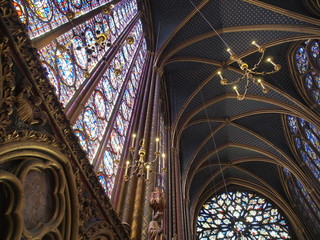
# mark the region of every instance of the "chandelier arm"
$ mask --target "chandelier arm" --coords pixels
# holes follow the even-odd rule
[[[133,165],[129,166],[129,168],[133,168],[134,166],[134,169],[131,173],[130,175],[132,176],[133,175],[137,173],[137,172],[140,168],[140,165],[137,161],[133,167]]]
[[[238,100],[243,100],[245,97],[247,93],[250,80],[249,82],[249,78],[246,78],[246,84],[245,89],[243,93],[243,94],[238,96]]]
[[[261,62],[264,57],[264,53],[266,52],[262,51],[261,54],[261,55],[258,62],[254,65],[255,66],[251,69],[249,70],[253,71],[258,68],[261,63]]]
[[[240,82],[241,81],[247,77],[244,76],[240,78],[239,78],[236,80],[232,82],[226,82],[222,85],[233,85]]]
[[[165,173],[163,170],[163,172],[159,172],[151,170],[150,171],[150,172],[156,175],[162,176],[166,174]]]
[[[137,173],[140,168],[140,166],[138,166],[131,172],[130,177],[131,177]]]
[[[268,75],[273,74],[279,71],[280,70],[272,70],[274,71],[266,72],[254,72],[255,75]]]
[[[153,163],[157,160],[159,156],[155,155],[157,156],[152,160],[147,163]]]

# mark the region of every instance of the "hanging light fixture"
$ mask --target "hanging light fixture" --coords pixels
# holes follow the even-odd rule
[[[232,85],[235,92],[236,92],[238,100],[243,100],[247,93],[249,87],[250,81],[257,85],[261,87],[263,93],[268,93],[269,89],[265,86],[261,77],[262,76],[273,74],[277,72],[281,69],[281,65],[275,63],[269,58],[266,60],[273,65],[273,70],[268,72],[264,71],[258,71],[258,70],[263,59],[266,48],[259,46],[254,40],[251,44],[256,46],[261,55],[256,64],[251,68],[249,68],[249,65],[240,58],[229,48],[227,50],[230,55],[230,60],[235,61],[238,65],[241,71],[243,76],[233,81],[231,81],[223,77],[221,70],[217,73],[221,79],[220,84],[223,85]],[[237,84],[238,83],[240,84],[244,82],[245,86],[244,85],[244,90],[240,95]]]
[[[144,178],[146,182],[150,182],[150,174],[159,175],[165,174],[167,170],[164,166],[165,166],[165,153],[161,154],[159,151],[160,139],[158,138],[155,139],[156,149],[154,159],[150,161],[146,161],[145,159],[146,151],[144,147],[145,147],[145,140],[141,139],[139,143],[138,158],[134,159],[135,153],[135,148],[134,144],[136,136],[136,134],[132,134],[132,144],[130,148],[129,149],[132,160],[127,160],[125,166],[125,172],[124,177],[125,181],[129,181],[133,176],[142,177]],[[152,170],[151,166],[158,160],[160,160],[161,157],[162,163],[161,162],[162,167],[161,172],[157,172],[153,170]]]
[[[220,77],[221,81],[220,82],[221,85],[233,85],[233,90],[236,92],[238,100],[243,100],[245,97],[248,90],[249,84],[251,81],[255,84],[259,85],[262,89],[262,93],[268,93],[269,89],[265,87],[263,80],[259,76],[269,75],[277,72],[281,69],[281,65],[274,63],[270,57],[266,61],[272,64],[274,68],[273,71],[266,72],[256,70],[259,68],[262,61],[264,57],[265,49],[264,47],[260,46],[253,40],[252,45],[256,46],[261,55],[256,64],[251,68],[249,68],[249,65],[236,55],[230,48],[227,43],[209,21],[202,13],[196,5],[190,0],[189,0],[195,9],[202,17],[208,24],[215,33],[227,47],[227,50],[230,55],[230,60],[237,62],[238,65],[241,71],[243,76],[233,81],[231,81],[223,77],[221,70],[217,73]],[[244,83],[245,83],[244,91],[240,94],[237,83]]]

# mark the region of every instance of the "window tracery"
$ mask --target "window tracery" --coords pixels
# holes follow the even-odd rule
[[[320,231],[318,221],[319,223],[320,215],[320,209],[318,208],[306,189],[305,188],[302,183],[291,174],[288,170],[284,168],[283,170],[290,194],[292,196],[292,200],[296,203],[294,205],[297,209],[300,215],[304,216],[304,219],[307,221],[305,225],[310,228],[308,229],[313,232],[314,236],[315,236],[319,235]]]
[[[126,134],[128,130],[146,56],[146,42],[144,38],[141,20],[136,20],[138,9],[136,0],[122,0],[108,8],[110,0],[75,0],[71,1],[61,0],[13,0],[13,4],[22,23],[26,25],[29,37],[39,46],[39,56],[47,73],[48,78],[54,87],[59,100],[64,107],[68,108],[73,99],[82,97],[82,91],[100,66],[107,64],[101,78],[97,78],[94,83],[90,82],[95,86],[79,114],[73,126],[75,135],[79,138],[81,146],[88,153],[88,157],[91,162],[95,161],[100,162],[98,176],[108,195],[110,196],[114,183],[114,179],[118,166],[114,161],[115,157],[124,146]],[[52,37],[53,41],[46,43],[47,36]],[[88,13],[101,6],[99,11],[89,14]],[[73,19],[83,16],[77,23]]]
[[[126,45],[121,46],[121,47],[112,61],[109,69],[105,72],[94,91],[91,95],[83,110],[81,112],[73,127],[78,134],[81,134],[80,141],[86,141],[81,143],[82,146],[86,146],[85,150],[88,152],[88,157],[92,163],[105,133],[109,120],[117,100],[126,77],[129,67],[131,64],[133,57],[136,53],[142,36],[142,26],[139,20],[130,33],[130,35],[136,35],[136,40],[133,44],[130,60],[126,61],[123,55],[123,49]],[[118,77],[116,74],[116,70],[120,70]]]
[[[232,192],[222,193],[212,197],[204,204],[197,219],[197,231],[198,239],[206,239],[210,240],[221,239],[228,239],[232,240],[241,239],[255,240],[276,239],[291,239],[291,235],[286,221],[277,208],[263,198],[255,194],[244,192]]]
[[[308,102],[317,106],[320,106],[320,53],[319,40],[313,39],[309,40],[301,43],[294,47],[292,52],[291,67],[291,71],[293,72],[294,78],[298,80],[295,84],[297,89]]]
[[[29,37],[33,39],[40,36],[60,26],[69,22],[69,21],[79,17],[111,1],[112,0],[92,0],[88,1],[78,0],[71,1],[61,0],[56,0],[52,1],[48,0],[14,0],[13,4],[17,11],[21,21],[27,25]],[[113,12],[119,12],[126,13],[120,16],[124,18],[120,25],[125,23],[129,19],[125,19],[126,14],[132,14],[134,8],[136,12],[136,0],[124,0],[115,6]],[[121,10],[124,8],[126,11]]]
[[[61,103],[66,106],[80,87],[93,71],[97,65],[109,51],[110,47],[120,35],[136,13],[136,7],[132,11],[128,11],[126,16],[122,17],[120,21],[122,23],[121,28],[114,32],[110,31],[110,22],[113,16],[109,15],[99,14],[82,24],[80,24],[58,37],[58,38],[39,50],[40,58],[43,62],[43,64],[49,73],[48,77],[55,89]],[[108,44],[99,44],[97,37],[104,33],[108,35]],[[123,8],[131,2],[126,0],[127,4],[122,4]]]
[[[113,160],[117,159],[117,155],[122,151],[125,143],[126,137],[128,130],[131,117],[132,117],[134,104],[139,85],[141,81],[142,73],[147,51],[146,50],[146,44],[145,39],[143,39],[138,55],[131,72],[129,73],[130,75],[128,83],[122,99],[121,100],[121,104],[117,113],[116,118],[112,127],[112,131],[108,139],[106,150],[103,158],[99,168],[99,174],[101,183],[104,187],[106,192],[110,195],[114,185],[115,178],[118,168],[118,164]]]
[[[320,180],[320,147],[319,138],[320,140],[319,130],[312,124],[305,121],[304,119],[295,117],[296,116],[287,115],[287,123],[290,130],[291,138],[295,146],[294,147],[298,156],[299,156],[305,164],[310,170],[319,182]]]

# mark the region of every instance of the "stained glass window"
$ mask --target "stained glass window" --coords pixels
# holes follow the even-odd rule
[[[211,198],[204,204],[197,219],[197,231],[198,239],[209,240],[227,239],[232,240],[242,239],[245,240],[287,239],[291,239],[291,235],[286,221],[278,209],[264,198],[252,193],[233,191],[226,193],[222,193]]]
[[[136,13],[136,8],[135,8],[120,19],[121,27],[114,32],[110,31],[110,22],[112,18],[112,14],[106,15],[99,13],[94,17],[64,33],[44,47],[39,49],[40,57],[49,74],[48,77],[55,89],[60,101],[61,101],[65,107],[86,79],[88,79],[98,63],[109,51],[110,47],[120,35]],[[117,9],[125,8],[127,4],[130,5],[131,1],[125,1],[125,2],[117,5],[111,12],[111,13]],[[106,36],[107,38],[104,43],[99,44]]]
[[[289,115],[288,114],[287,119],[288,126],[290,130],[292,140],[295,145],[296,152],[300,157],[305,164],[317,179],[320,181],[320,147],[319,138],[320,140],[319,130],[312,124],[305,121],[304,119]]]
[[[72,1],[62,0],[14,0],[13,4],[17,11],[21,21],[26,24],[28,29],[28,33],[31,38],[35,38],[48,32],[58,27],[67,23],[71,20],[79,17],[93,10],[94,9],[104,5],[111,0],[96,0],[88,1],[76,0]],[[125,0],[115,6],[112,13],[120,11],[126,14],[127,13],[131,14],[130,11],[132,8],[136,8],[136,1],[129,0]],[[122,11],[123,7],[124,8],[129,11]],[[124,24],[123,20],[119,25]],[[124,7],[123,5],[129,5]]]
[[[126,86],[126,89],[123,96],[121,100],[121,104],[117,112],[116,118],[112,127],[112,131],[108,139],[107,147],[100,165],[99,169],[99,173],[104,176],[105,181],[101,183],[105,187],[105,191],[110,195],[114,185],[115,177],[116,173],[118,169],[118,165],[114,161],[119,153],[117,152],[122,152],[125,142],[130,121],[133,111],[134,104],[136,96],[140,82],[143,68],[146,56],[146,43],[144,38],[140,46],[140,49],[129,76],[129,80]]]
[[[294,63],[295,73],[301,81],[301,85],[298,88],[304,87],[305,91],[309,95],[308,98],[311,97],[312,101],[320,105],[320,55],[319,40],[309,40],[302,43],[297,46],[294,51]]]
[[[86,99],[81,108],[75,110],[77,115],[72,117],[74,133],[79,139],[80,144],[87,153],[90,163],[101,163],[97,166],[99,180],[110,197],[119,163],[114,161],[124,147],[126,136],[129,126],[146,58],[147,48],[143,33],[142,22],[136,18],[138,11],[136,0],[128,0],[116,1],[116,5],[110,5],[111,0],[92,0],[88,1],[78,0],[69,1],[63,0],[13,0],[12,4],[21,20],[26,25],[28,34],[38,50],[39,56],[44,68],[48,73],[47,77],[55,89],[56,95],[68,113],[70,106],[74,107],[74,100]]]
[[[75,131],[84,136],[80,140],[88,153],[89,159],[92,163],[103,138],[104,140],[104,134],[107,128],[109,120],[122,88],[124,82],[131,64],[132,60],[136,53],[142,38],[142,26],[139,20],[130,33],[130,35],[134,35],[136,39],[132,45],[130,45],[130,57],[127,61],[123,55],[123,49],[126,45],[122,45],[110,65],[110,67],[103,75],[97,86],[93,92],[78,118],[74,126]],[[119,72],[117,76],[117,71]]]
[[[319,223],[318,224],[320,217],[320,211],[305,188],[301,182],[292,175],[291,174],[287,169],[283,169],[290,193],[297,209],[300,215],[304,217],[305,224],[313,234],[315,236],[319,236],[320,232]]]

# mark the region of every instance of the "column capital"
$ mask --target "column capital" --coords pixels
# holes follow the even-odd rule
[[[164,72],[163,69],[164,68],[160,68],[155,65],[153,66],[153,70],[161,76],[162,76]]]

